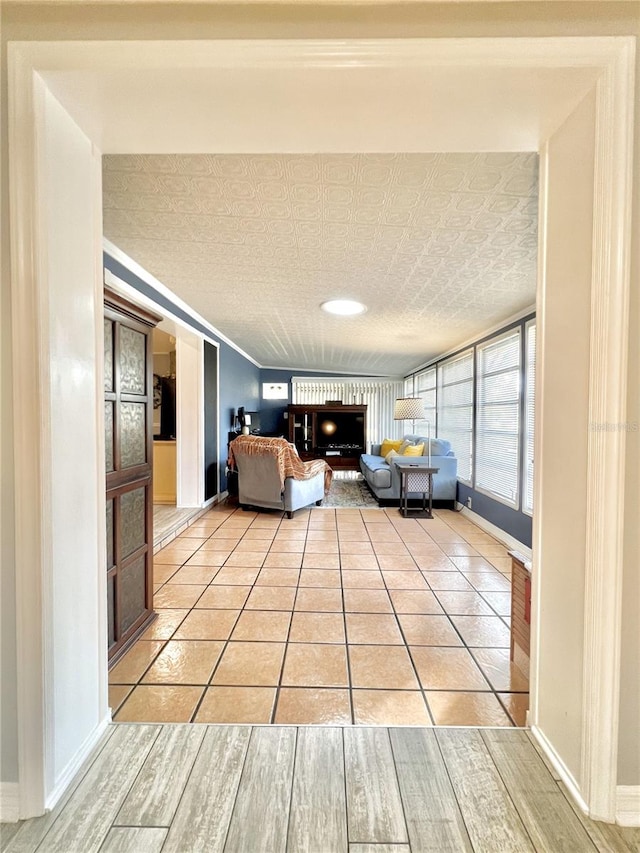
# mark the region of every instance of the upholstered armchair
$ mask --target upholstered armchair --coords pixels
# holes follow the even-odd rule
[[[332,470],[322,459],[306,463],[300,460],[294,448],[284,439],[253,436],[241,436],[230,443],[230,462],[238,472],[238,493],[240,506],[253,506],[284,510],[291,519],[296,510],[314,503],[320,505],[330,484]]]

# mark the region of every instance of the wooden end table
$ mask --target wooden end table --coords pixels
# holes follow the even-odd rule
[[[400,475],[400,506],[399,510],[403,517],[428,518],[433,518],[432,508],[433,486],[433,475],[440,470],[435,467],[426,467],[422,465],[409,463],[395,463]],[[408,507],[408,492],[422,493],[422,508],[412,509]]]

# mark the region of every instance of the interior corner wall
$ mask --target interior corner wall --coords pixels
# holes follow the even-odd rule
[[[595,97],[591,92],[546,144],[543,157],[541,196],[543,261],[542,282],[538,295],[537,453],[542,457],[533,542],[537,588],[539,645],[536,725],[550,742],[579,787],[581,778],[584,642],[584,611],[586,535],[587,453],[589,422],[589,387],[584,365],[589,363],[590,345],[594,160]]]
[[[219,409],[220,415],[220,491],[225,491],[227,484],[226,470],[228,435],[232,425],[233,414],[240,406],[250,411],[258,411],[260,407],[260,369],[228,344],[221,342],[219,355],[220,363],[219,373],[220,377]]]
[[[44,411],[49,417],[49,442],[44,461],[51,505],[50,528],[45,518],[48,553],[44,563],[46,576],[42,592],[52,600],[44,609],[54,620],[45,626],[46,658],[45,678],[52,687],[52,704],[48,712],[51,739],[48,744],[47,796],[71,773],[78,756],[104,721],[107,711],[102,679],[106,682],[106,616],[101,609],[105,575],[104,520],[100,528],[97,509],[104,508],[104,459],[100,455],[98,408],[101,400],[97,371],[96,330],[103,304],[97,302],[98,260],[93,253],[101,215],[95,201],[100,192],[100,161],[91,143],[49,92],[45,92],[44,129],[39,156],[40,182],[39,200],[44,218],[39,234],[50,236],[41,248],[48,288],[48,304],[44,319],[43,372],[47,374]],[[102,695],[106,706],[100,707]]]
[[[14,471],[13,448],[13,379],[12,339],[11,328],[11,286],[8,177],[8,129],[6,53],[3,47],[2,55],[3,71],[0,75],[0,166],[2,177],[0,181],[1,196],[0,203],[0,400],[0,661],[0,783],[18,783],[18,724],[17,699],[16,612]]]
[[[626,429],[626,467],[625,516],[623,554],[623,589],[622,610],[619,749],[618,784],[622,786],[640,786],[640,746],[638,739],[640,720],[640,109],[636,109],[636,117],[633,198],[630,307],[628,385]],[[640,52],[636,56],[636,104],[640,88]]]
[[[204,371],[203,338],[179,327],[176,331],[176,348],[177,452],[177,497],[176,502],[178,507],[194,507],[202,505],[204,497],[204,460],[203,445]]]
[[[219,470],[218,457],[218,442],[219,434],[218,411],[218,348],[205,340],[203,357],[204,391],[204,494],[205,501],[212,499],[218,494],[218,474]]]

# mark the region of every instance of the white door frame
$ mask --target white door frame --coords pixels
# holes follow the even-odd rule
[[[39,319],[44,308],[48,284],[40,259],[56,236],[45,231],[37,210],[43,191],[38,169],[37,142],[43,119],[39,101],[45,83],[37,71],[48,71],[63,54],[66,69],[73,65],[74,52],[85,52],[77,67],[87,70],[87,43],[68,42],[56,44],[18,43],[9,45],[9,152],[12,181],[10,201],[14,372],[17,598],[20,810],[23,817],[40,813],[52,800],[46,781],[47,757],[52,747],[47,727],[48,683],[44,650],[53,617],[46,584],[50,518],[45,496],[51,472],[46,454],[42,452],[43,406],[39,390],[47,366],[48,340],[41,334]],[[634,40],[630,38],[465,39],[342,41],[217,41],[208,74],[219,68],[258,68],[276,63],[293,71],[311,62],[335,69],[354,61],[377,67],[400,60],[428,70],[449,68],[454,61],[502,69],[504,74],[523,65],[551,70],[572,67],[591,68],[598,77],[596,85],[596,156],[590,382],[592,422],[625,421],[627,364],[633,102]],[[618,729],[624,490],[624,432],[613,434],[591,433],[588,456],[589,481],[585,613],[584,724],[581,796],[592,816],[611,821],[615,819]],[[172,43],[172,67],[179,65],[180,42]],[[601,506],[607,506],[608,523],[600,526]],[[96,68],[99,64],[100,43],[95,43]],[[101,242],[96,239],[95,256],[101,256]],[[533,644],[537,643],[534,602]],[[533,543],[543,534],[536,528]]]

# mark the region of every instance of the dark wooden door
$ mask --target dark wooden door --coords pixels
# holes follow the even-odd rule
[[[154,617],[153,604],[153,511],[152,486],[153,434],[152,430],[153,402],[152,329],[160,319],[138,308],[111,291],[105,290],[104,318],[105,430],[108,621],[109,662],[113,663],[146,627]]]

